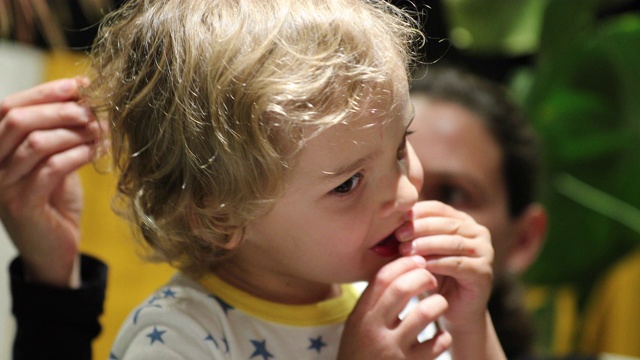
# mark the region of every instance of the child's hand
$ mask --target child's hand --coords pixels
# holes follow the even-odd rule
[[[29,281],[58,286],[76,286],[79,279],[77,272],[78,247],[80,235],[79,222],[82,200],[80,182],[75,170],[91,160],[100,131],[89,110],[77,103],[79,95],[78,88],[86,82],[81,79],[64,79],[50,82],[9,96],[0,102],[0,217],[22,257]]]
[[[402,243],[399,251],[404,255],[422,255],[427,261],[426,269],[438,277],[438,291],[447,301],[449,306],[442,319],[446,329],[453,333],[465,329],[469,329],[469,324],[475,321],[480,324],[485,315],[486,307],[492,288],[492,263],[494,254],[489,231],[474,221],[472,217],[445,204],[435,201],[424,201],[416,204],[413,209],[413,220],[405,224],[396,231],[396,235]]]
[[[436,278],[424,269],[426,262],[421,256],[400,258],[386,265],[379,271],[363,293],[345,325],[340,347],[339,359],[419,359],[423,360],[434,359],[451,345],[451,336],[446,332],[439,332],[432,339],[420,344],[417,340],[418,334],[428,325],[440,317],[447,310],[447,302],[441,295],[435,294],[422,299],[414,309],[400,322],[398,316],[412,297],[437,288]]]

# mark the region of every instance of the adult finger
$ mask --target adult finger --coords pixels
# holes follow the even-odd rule
[[[91,144],[96,142],[100,136],[98,123],[94,122],[85,127],[69,129],[63,128],[31,132],[23,142],[19,145],[14,153],[4,162],[7,164],[0,167],[0,185],[3,186],[17,181],[31,172],[40,162],[56,153],[63,151],[82,144]]]
[[[81,88],[88,85],[88,80],[83,77],[76,77],[51,81],[20,92],[15,93],[6,97],[0,101],[0,119],[5,117],[9,110],[20,107],[55,102],[75,101],[79,99]]]
[[[15,108],[9,111],[0,122],[0,162],[3,162],[9,154],[13,152],[16,146],[21,143],[30,132],[37,130],[50,129],[64,127],[72,127],[85,126],[94,119],[90,109],[75,102],[64,102],[62,103],[52,103]]]
[[[69,175],[91,161],[95,152],[96,146],[91,144],[83,144],[60,153],[55,154],[44,161],[38,167],[29,177],[25,179],[23,187],[31,192],[29,197],[25,198],[24,205],[26,209],[40,206],[48,201],[54,190],[59,187],[62,182]]]

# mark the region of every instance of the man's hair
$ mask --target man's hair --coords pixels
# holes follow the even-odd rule
[[[304,143],[303,129],[321,130],[353,118],[372,96],[389,87],[392,74],[407,69],[407,64],[414,58],[411,46],[422,39],[415,22],[404,12],[383,1],[335,0],[324,1],[310,0],[134,0],[105,18],[93,48],[92,61],[95,76],[86,92],[92,107],[111,123],[112,156],[119,175],[118,190],[133,223],[140,229],[146,244],[153,250],[152,259],[168,262],[188,272],[202,272],[227,252],[223,247],[251,220],[263,215],[283,190],[283,181]]]
[[[519,215],[537,198],[541,156],[539,140],[535,131],[525,115],[523,110],[504,86],[460,69],[446,66],[433,65],[416,70],[410,86],[411,93],[417,95],[421,94],[433,100],[450,102],[461,106],[479,117],[500,148],[502,176],[506,185],[509,213],[513,218]]]

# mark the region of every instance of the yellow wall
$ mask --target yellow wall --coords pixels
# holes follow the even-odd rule
[[[97,257],[104,261],[109,267],[109,274],[104,315],[100,318],[103,330],[100,336],[94,344],[94,359],[105,359],[109,357],[109,351],[122,322],[131,310],[167,280],[174,270],[166,265],[144,263],[136,253],[135,244],[127,223],[111,211],[110,202],[115,190],[115,179],[113,175],[98,173],[90,164],[79,171],[82,179],[85,200],[82,227],[82,251]],[[84,74],[86,67],[84,56],[74,53],[56,51],[49,55],[46,64],[45,81]]]

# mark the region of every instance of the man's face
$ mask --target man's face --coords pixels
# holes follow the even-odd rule
[[[508,213],[507,195],[501,167],[502,155],[498,146],[479,117],[458,105],[448,102],[431,100],[424,96],[416,95],[411,97],[415,108],[415,118],[410,128],[413,133],[409,138],[423,167],[424,175],[424,182],[420,192],[420,200],[439,200],[471,215],[478,223],[487,227],[491,233],[493,245],[495,250],[494,269],[497,277],[505,271],[507,255],[516,238],[515,225]]]

